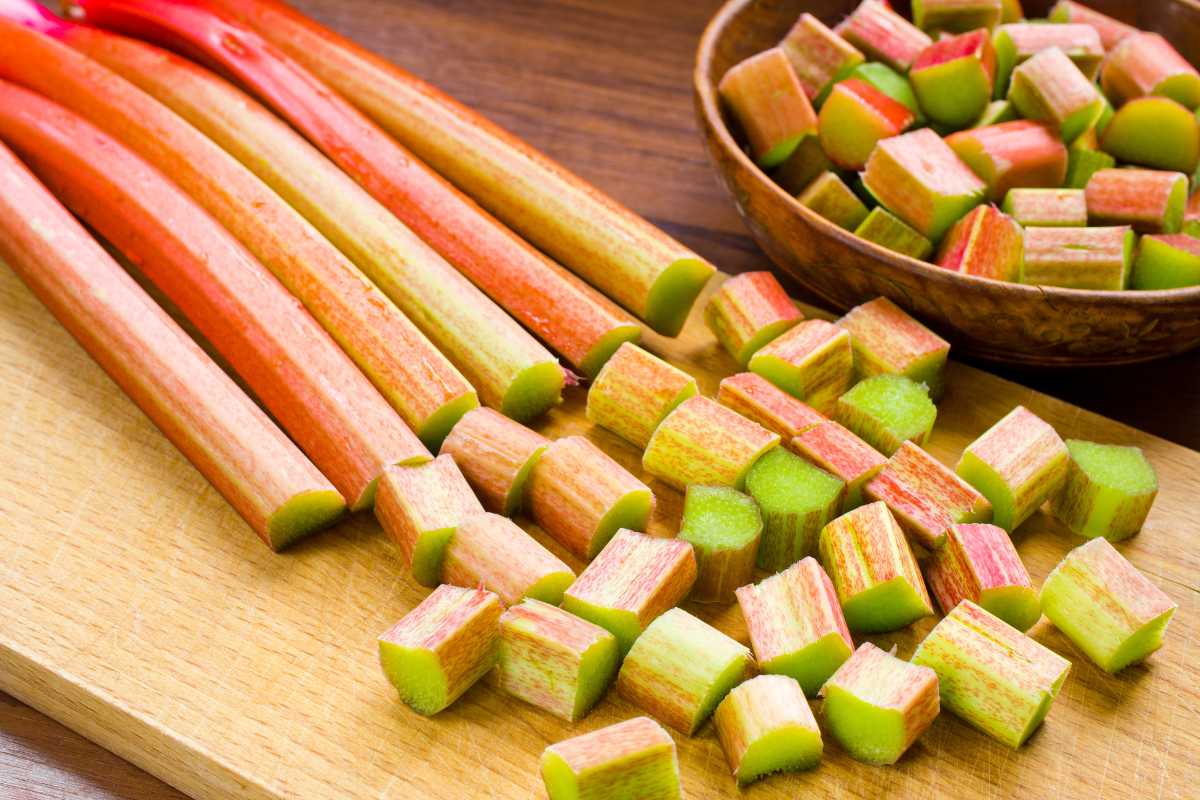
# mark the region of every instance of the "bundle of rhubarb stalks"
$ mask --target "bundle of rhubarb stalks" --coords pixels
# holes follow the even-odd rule
[[[1200,195],[1190,193],[1200,157],[1200,74],[1162,35],[1139,30],[1071,0],[1060,0],[1045,20],[1025,20],[1018,0],[913,0],[911,23],[882,0],[866,0],[832,29],[805,12],[778,45],[732,67],[719,83],[720,96],[743,131],[753,159],[804,206],[867,241],[961,274],[1002,281],[1089,290],[1168,289],[1200,284]]]
[[[436,715],[487,674],[501,691],[572,723],[587,714],[610,688],[647,715],[547,747],[541,769],[550,798],[675,798],[681,793],[674,741],[659,722],[691,737],[711,718],[738,783],[819,763],[824,732],[865,763],[895,763],[945,707],[988,735],[1017,748],[1041,723],[1071,664],[1024,634],[1044,614],[1102,669],[1115,672],[1158,649],[1175,605],[1109,544],[1139,531],[1158,489],[1154,472],[1138,449],[1060,439],[1050,426],[1019,406],[969,446],[953,472],[922,449],[935,423],[949,344],[889,301],[878,298],[833,321],[805,319],[770,272],[728,278],[704,306],[705,323],[743,371],[723,379],[715,399],[702,395],[694,378],[636,343],[642,327],[676,335],[713,267],[543,156],[417,79],[272,0],[74,0],[68,22],[29,0],[0,1],[0,256],[274,550],[370,507],[418,583],[433,591],[378,640],[382,670],[413,712]],[[684,497],[679,530],[666,538],[645,533],[657,500],[651,488],[583,435],[549,439],[527,425],[558,403],[565,384],[578,382],[559,359],[588,379],[587,418],[642,452],[642,472]],[[1008,535],[1043,504],[1088,542],[1070,552],[1036,592]],[[934,598],[944,614],[908,662],[860,637],[896,630],[934,613]],[[749,647],[678,606],[684,602],[738,604],[747,624]],[[168,299],[219,354],[240,385],[109,254],[113,250]],[[528,517],[585,568],[578,574],[512,519]],[[820,727],[808,700],[822,696]]]

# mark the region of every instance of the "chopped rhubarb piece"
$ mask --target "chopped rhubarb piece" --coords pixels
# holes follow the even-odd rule
[[[1048,15],[1049,21],[1057,23],[1080,23],[1089,25],[1097,31],[1106,51],[1112,50],[1123,38],[1139,31],[1136,27],[1129,25],[1072,0],[1059,0],[1052,8]]]
[[[912,5],[913,23],[924,31],[937,32],[963,33],[980,29],[990,30],[1000,23],[1002,13],[1001,0],[913,0]]]
[[[817,130],[817,118],[804,88],[784,51],[776,47],[750,57],[729,69],[719,83],[718,92],[739,123],[749,142],[755,161],[766,170],[785,161],[804,137],[814,135]]]
[[[91,236],[11,152],[0,143],[0,260],[5,261],[88,353],[228,502],[271,550],[278,550],[338,520],[347,511],[343,497],[279,428]]]
[[[1200,240],[1189,234],[1171,234],[1167,235],[1149,235],[1141,237],[1134,265],[1131,284],[1132,288],[1146,290],[1186,287],[1200,284]]]
[[[762,537],[757,554],[757,566],[770,571],[778,571],[815,552],[820,529],[838,512],[846,489],[843,481],[784,449],[778,448],[764,455],[751,469],[746,480],[746,489],[760,509],[763,523]]]
[[[831,733],[853,758],[871,764],[894,764],[932,723],[940,711],[937,674],[931,669],[906,662],[865,641],[820,690],[823,700],[822,712]]]
[[[1116,162],[1110,154],[1094,149],[1072,147],[1068,149],[1068,161],[1067,172],[1064,185],[1069,188],[1084,189],[1094,174],[1100,171],[1109,169],[1115,166]]]
[[[590,560],[602,549],[619,529],[644,530],[654,506],[654,496],[647,486],[589,440],[581,436],[568,436],[551,443],[533,469],[529,484],[529,510],[533,520],[557,542],[582,559]]]
[[[906,76],[899,73],[885,64],[878,62],[867,62],[854,68],[849,77],[866,82],[906,107],[914,116],[913,127],[924,125],[926,121],[911,85]]]
[[[696,381],[688,374],[632,343],[626,343],[612,356],[593,382],[588,392],[586,412],[588,420],[615,433],[640,448],[645,448],[655,430],[665,417],[681,403],[698,392]]]
[[[445,547],[460,523],[485,511],[451,456],[442,454],[432,461],[418,465],[389,467],[380,477],[375,506],[375,514],[382,527],[399,546],[405,561],[418,583],[432,587],[439,585]]]
[[[1060,48],[1052,47],[1037,53],[1013,69],[1007,97],[1021,115],[1028,119],[1045,123],[1055,130],[1063,141],[1071,142],[1095,123],[1103,111],[1103,101],[1096,86],[1089,80]]]
[[[1193,110],[1200,106],[1200,74],[1160,33],[1139,31],[1123,38],[1112,50],[1105,61],[1100,76],[1101,87],[1113,103],[1119,106],[1128,101],[1150,95],[1168,97]]]
[[[1002,210],[1022,226],[1031,227],[1085,227],[1088,221],[1086,195],[1082,189],[1015,188],[1009,191],[1005,197]]]
[[[827,421],[800,433],[790,441],[790,447],[815,465],[845,482],[846,486],[841,507],[841,511],[847,511],[862,504],[863,488],[880,470],[888,459],[859,437],[835,421]]]
[[[818,136],[805,136],[785,162],[772,172],[773,179],[789,194],[798,195],[821,173],[834,169],[834,166],[822,149]]]
[[[1178,605],[1128,561],[1105,538],[1097,538],[1074,549],[1048,575],[1042,587],[1041,598],[1046,617],[1095,663],[1107,672],[1114,673],[1142,660],[1162,646],[1163,635]]]
[[[1194,114],[1174,100],[1164,97],[1142,97],[1128,101],[1116,112],[1100,138],[1103,149],[1120,161],[1152,168],[1182,172],[1189,174],[1194,172],[1200,159],[1200,127]]]
[[[745,417],[780,435],[786,441],[813,427],[826,421],[826,417],[757,374],[749,372],[743,372],[723,379],[720,383],[717,398],[718,402]]]
[[[853,356],[848,332],[824,320],[815,319],[802,322],[758,351],[749,362],[750,369],[824,414],[832,409],[837,399],[850,385],[853,379]]]
[[[620,657],[616,638],[605,629],[556,607],[534,599],[529,599],[506,610],[499,620],[500,637],[497,670],[497,686],[503,691],[572,723],[585,715],[602,696],[615,675]]]
[[[789,676],[797,681],[805,694],[813,698],[824,683],[851,654],[853,643],[835,590],[827,574],[813,557],[806,557],[785,570],[756,584],[740,587],[736,594],[759,667],[764,672]]]
[[[434,715],[449,706],[497,663],[499,648],[499,622],[503,608],[497,595],[482,589],[440,585],[424,600],[378,639],[381,665],[386,676],[397,690],[402,700],[420,715]]]
[[[997,62],[997,96],[1003,96],[1007,91],[1010,76],[1014,68],[1042,50],[1054,47],[1060,48],[1089,80],[1095,80],[1105,53],[1100,37],[1094,28],[1085,24],[1065,24],[1049,25],[1041,23],[1016,23],[1002,25],[993,32],[993,39]]]
[[[852,231],[866,218],[868,211],[866,206],[838,175],[831,171],[827,171],[816,177],[802,193],[797,196],[797,201],[840,227]],[[848,82],[838,84],[830,98],[830,102],[837,104],[842,94],[841,88]],[[830,108],[828,101],[824,108]]]
[[[1020,279],[1023,260],[1024,241],[1021,226],[1013,219],[992,205],[976,207],[953,226],[942,241],[936,259],[937,265],[952,271],[994,280],[1013,282]]]
[[[836,419],[881,453],[890,457],[906,439],[921,445],[929,438],[938,411],[928,395],[928,387],[900,375],[880,374],[861,381],[838,399]]]
[[[1101,536],[1115,542],[1125,539],[1140,531],[1158,492],[1157,475],[1139,448],[1095,443],[1069,439],[1065,442],[1071,458],[1066,480],[1061,492],[1051,499],[1050,512],[1076,533],[1091,538]]]
[[[626,656],[619,672],[616,687],[620,696],[666,724],[688,735],[694,734],[731,689],[754,673],[753,658],[748,648],[680,608],[672,608],[654,620],[638,638]]]
[[[950,344],[885,297],[879,297],[851,309],[836,324],[850,332],[856,373],[861,379],[882,373],[902,375],[930,387],[931,397],[940,397],[943,382],[942,373],[950,348]]]
[[[995,52],[987,30],[981,29],[939,39],[924,50],[914,62],[909,73],[909,78],[922,109],[931,120],[944,126],[956,128],[968,125],[982,113],[992,98],[996,69]]]
[[[526,598],[533,598],[557,605],[562,601],[564,591],[576,577],[570,568],[508,518],[485,512],[460,522],[444,551],[441,580],[445,583],[460,586],[482,586],[496,593],[506,605],[511,606]]]
[[[1016,120],[1017,114],[1011,103],[1007,99],[991,100],[977,119],[971,124],[969,128],[982,128]]]
[[[879,142],[868,161],[864,175],[864,184],[880,202],[923,236],[937,241],[954,222],[983,200],[986,186],[938,135],[929,129],[921,129]]]
[[[741,684],[730,691],[714,712],[714,726],[730,767],[739,785],[747,785],[769,774],[810,769],[819,763],[823,750],[821,735],[815,719],[802,691],[794,679],[778,675],[760,675]]]
[[[780,443],[780,436],[706,397],[696,396],[686,400],[667,416],[655,431],[643,454],[643,467],[646,472],[681,490],[693,484],[743,487],[747,472],[762,455]]]
[[[878,141],[901,133],[914,122],[914,116],[908,108],[867,82],[854,78],[849,78],[838,83],[832,88],[819,113],[819,138],[825,152],[836,165],[847,170],[860,170]],[[861,222],[861,217],[852,224],[838,224],[851,229]]]
[[[899,15],[884,0],[863,0],[853,13],[836,27],[835,31],[865,54],[871,61],[881,61],[890,67],[901,72],[907,72],[915,59],[932,41],[928,35]]]
[[[946,142],[954,151],[988,186],[988,199],[999,203],[1013,187],[1060,187],[1066,175],[1068,151],[1056,132],[1046,125],[1028,120],[1016,120],[957,132],[947,137]]]
[[[1094,174],[1087,183],[1086,190],[1089,217],[1095,224],[1130,225],[1139,233],[1176,233],[1181,229],[1187,198],[1188,180],[1182,173],[1156,170],[1123,168],[1102,170]]]
[[[1071,665],[1068,661],[968,600],[964,600],[932,629],[913,654],[912,663],[932,668],[937,674],[941,704],[966,722],[1012,748],[1018,748],[1041,723],[1064,682]]]
[[[520,510],[524,501],[526,485],[533,468],[550,442],[545,437],[492,409],[478,408],[463,416],[443,442],[440,453],[453,458],[471,486],[476,490],[489,510],[509,516]]]
[[[884,502],[905,531],[918,543],[929,549],[940,548],[945,542],[948,529],[958,523],[987,521],[991,515],[991,506],[986,498],[923,449],[906,440],[874,480],[867,484],[864,493],[868,500]]]
[[[808,12],[802,14],[779,45],[792,64],[799,81],[809,99],[818,105],[822,103],[834,82],[846,77],[849,72],[864,61],[864,56],[852,45]]]
[[[962,524],[949,527],[944,546],[932,551],[926,570],[927,584],[945,614],[949,614],[962,600],[969,600],[1020,631],[1027,631],[1041,616],[1041,606],[1028,574],[1007,532],[992,524]]]
[[[648,717],[639,717],[547,746],[541,758],[541,771],[549,800],[580,800],[584,798],[638,798],[642,800],[681,800],[679,769],[675,745],[669,733]]]
[[[735,589],[751,582],[763,528],[763,521],[755,500],[729,487],[689,486],[686,493],[678,538],[692,545],[697,559],[698,575],[690,599],[700,602],[733,602]]]
[[[923,236],[897,217],[882,207],[876,207],[870,212],[865,220],[854,232],[858,237],[875,243],[889,250],[918,259],[924,259],[930,254],[933,246],[929,239]]]
[[[683,599],[691,589],[697,577],[697,561],[691,544],[683,540],[655,538],[625,529],[617,533],[596,558],[589,564],[566,592],[561,605],[564,609],[605,628],[617,637],[622,653],[626,652],[650,622]]]
[[[1081,289],[1118,290],[1126,288],[1129,282],[1136,236],[1128,226],[1113,227],[1056,227],[1050,228],[1028,227],[1024,233],[1024,264],[1021,277],[1021,283]]]
[[[1050,425],[1022,406],[1017,406],[967,447],[956,468],[956,473],[981,492],[992,503],[994,523],[1010,533],[1060,490],[1065,480],[1069,457],[1065,444]]]
[[[798,322],[802,315],[773,274],[767,270],[740,274],[725,281],[709,301],[705,309],[705,322],[724,347],[743,368],[755,352]],[[844,191],[855,204],[862,205],[843,184]]]
[[[820,558],[835,587],[849,628],[854,631],[872,633],[896,630],[933,613],[930,599],[915,559],[903,532],[883,502],[874,502],[850,511],[826,525],[820,535]]]
[[[25,160],[33,163],[38,177],[90,226],[131,259],[146,278],[163,292],[230,363],[264,405],[347,500],[352,511],[371,507],[378,477],[387,465],[420,463],[430,460],[430,453],[334,340],[257,258],[195,200],[135,152],[76,114],[37,94],[6,82],[0,84],[0,135]],[[0,35],[39,35],[3,22]],[[54,59],[82,58],[65,47]],[[10,59],[0,65],[0,77],[10,74]]]

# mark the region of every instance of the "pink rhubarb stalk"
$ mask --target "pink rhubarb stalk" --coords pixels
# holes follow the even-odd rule
[[[1181,229],[1186,206],[1188,180],[1183,173],[1161,170],[1126,168],[1101,169],[1092,175],[1084,189],[1089,218],[1095,225],[1130,225],[1139,233],[1176,233]]]
[[[1096,30],[1100,37],[1105,50],[1110,51],[1125,37],[1138,32],[1137,28],[1115,19],[1074,0],[1059,0],[1049,12],[1048,17],[1052,22],[1087,24]]]
[[[846,495],[842,505],[842,510],[850,510],[862,504],[863,489],[887,462],[887,458],[838,422],[830,420],[809,428],[792,438],[788,447],[815,465],[846,482]]]
[[[1021,227],[1010,217],[993,206],[977,206],[954,225],[943,240],[935,262],[943,268],[963,274],[996,280],[1013,282],[1020,280],[1023,261],[1024,238]]]
[[[460,419],[442,444],[441,454],[453,457],[468,482],[478,493],[487,509],[511,517],[520,510],[524,502],[528,479],[550,442],[547,438],[523,425],[491,409],[481,408],[470,411]]]
[[[1062,185],[1066,175],[1068,152],[1061,139],[1051,128],[1043,124],[1027,120],[1016,120],[957,132],[946,138],[946,142],[975,173],[988,184],[988,199],[994,202],[1001,202],[1012,187],[1058,187]]]
[[[856,374],[863,379],[879,374],[897,374],[927,385],[933,398],[940,398],[943,381],[942,373],[950,347],[948,342],[911,316],[886,297],[879,297],[851,309],[836,324],[850,332]]]
[[[668,732],[649,717],[638,717],[551,745],[542,753],[541,770],[550,800],[576,800],[580,798],[604,798],[625,796],[655,800],[681,800],[679,769],[675,745]]]
[[[1160,33],[1139,31],[1124,38],[1112,49],[1104,63],[1101,73],[1101,86],[1114,105],[1119,105],[1130,100],[1149,95],[1161,95],[1175,100],[1191,110],[1200,104],[1200,74]]]
[[[834,30],[865,54],[868,59],[881,61],[899,72],[906,72],[922,51],[933,42],[929,36],[893,10],[884,0],[864,0],[853,13],[838,25]]]
[[[276,550],[340,518],[346,507],[341,495],[282,432],[86,232],[83,228],[8,150],[0,144],[0,258],[9,265],[83,347],[240,514],[263,541]]]
[[[746,474],[761,455],[780,443],[779,436],[706,397],[696,396],[683,402],[662,421],[647,445],[643,455],[643,467],[646,472],[681,490],[693,484],[728,486],[740,489],[744,485]]]
[[[800,433],[826,421],[827,417],[758,375],[750,372],[743,372],[725,378],[720,382],[717,399],[720,404],[780,435],[785,441],[789,441]]]
[[[750,360],[748,368],[794,396],[802,399],[821,413],[829,413],[834,408],[837,398],[853,384],[853,357],[848,332],[824,320],[814,319],[804,321],[759,350]]]
[[[927,584],[945,614],[949,614],[962,600],[970,600],[1019,630],[1026,631],[1037,621],[1041,613],[1040,603],[1029,576],[1008,534],[1002,528],[988,524],[962,524],[949,527],[944,545],[933,551],[926,567]]]
[[[809,99],[786,55],[777,47],[751,56],[730,68],[718,83],[718,92],[723,102],[731,110],[749,141],[751,152],[757,164],[767,170],[782,163],[792,154],[803,139],[817,133],[817,118]]]
[[[739,785],[745,785],[767,774],[813,768],[820,760],[824,747],[817,723],[801,689],[794,680],[785,676],[763,675],[751,679],[732,689],[714,713],[714,725],[730,768]]]
[[[829,88],[838,80],[844,77],[856,66],[865,60],[861,52],[810,13],[804,12],[778,45],[791,62],[799,81],[809,99],[818,105],[823,101]]]
[[[564,591],[576,577],[571,569],[513,522],[505,517],[485,512],[461,521],[445,548],[441,576],[441,582],[466,587],[481,586],[495,592],[508,607],[526,598],[536,599],[556,605],[562,600]]]
[[[797,323],[803,317],[773,274],[767,271],[743,273],[728,279],[710,299],[705,309],[705,323],[742,368],[757,350]]]
[[[587,394],[586,414],[589,421],[611,431],[641,449],[645,448],[659,423],[681,403],[699,392],[694,377],[630,342],[621,346],[592,383]]]

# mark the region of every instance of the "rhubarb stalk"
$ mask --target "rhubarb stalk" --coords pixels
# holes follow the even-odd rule
[[[745,682],[731,690],[714,712],[714,725],[731,769],[740,786],[746,785],[768,774],[808,769],[819,763],[824,748],[817,723],[803,693],[795,681],[785,676],[761,675]]]
[[[962,600],[969,600],[1020,631],[1027,631],[1041,616],[1041,606],[1028,574],[1008,534],[1002,528],[988,524],[962,524],[948,527],[944,546],[934,550],[926,566],[928,585],[944,613],[949,614]]]
[[[525,499],[527,483],[533,469],[550,443],[546,437],[491,409],[479,408],[469,412],[460,419],[442,444],[440,454],[452,456],[468,482],[478,493],[487,509],[511,517],[520,510]]]
[[[54,103],[15,86],[0,81],[0,132],[66,204],[129,257],[182,311],[233,366],[272,413],[357,510],[372,505],[377,476],[391,463],[417,463],[429,460],[429,453],[359,370],[279,282],[220,225],[159,172],[97,128]]]
[[[561,602],[564,591],[576,577],[570,568],[508,518],[486,512],[460,522],[444,551],[441,579],[443,583],[466,587],[481,586],[495,592],[507,606],[511,606],[526,598],[533,598],[555,605]]]
[[[851,309],[836,324],[850,332],[856,372],[860,379],[883,373],[902,375],[930,387],[930,395],[935,399],[941,396],[942,373],[950,348],[949,343],[907,313],[886,297],[879,297]]]
[[[541,760],[541,771],[549,800],[580,800],[584,798],[637,798],[641,800],[681,800],[679,769],[675,745],[669,733],[648,717],[638,717],[551,745],[544,750]]]
[[[683,402],[662,421],[647,444],[643,457],[643,467],[648,473],[683,491],[691,484],[721,485],[742,489],[749,470],[762,455],[779,444],[779,436],[706,397],[696,396]]]
[[[687,488],[678,538],[691,544],[697,558],[698,576],[691,595],[693,601],[729,603],[734,599],[735,590],[751,582],[763,528],[762,517],[754,500],[732,488],[693,485]]]
[[[705,323],[727,350],[743,368],[755,352],[798,322],[803,317],[774,275],[767,271],[745,273],[728,279],[712,297],[705,308]]]
[[[260,538],[276,551],[341,517],[346,507],[341,495],[280,430],[94,240],[13,155],[0,144],[0,258],[12,268],[84,348],[241,515]]]
[[[682,402],[698,393],[696,379],[676,367],[632,343],[621,346],[595,379],[587,394],[586,414],[589,421],[611,431],[641,449],[645,448],[659,423]]]
[[[786,441],[813,427],[826,421],[826,417],[757,374],[744,372],[724,378],[720,383],[717,398],[718,402],[745,417],[780,435]]]
[[[887,462],[887,458],[841,424],[831,420],[805,430],[791,440],[789,447],[815,465],[828,472],[845,482],[846,488],[841,507],[841,511],[848,511],[862,504],[863,487],[873,478]]]

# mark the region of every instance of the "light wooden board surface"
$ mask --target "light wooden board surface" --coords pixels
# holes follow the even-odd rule
[[[216,493],[100,371],[5,267],[0,271],[0,688],[198,798],[525,798],[541,794],[537,757],[548,743],[632,716],[637,711],[613,695],[573,728],[481,684],[436,719],[420,718],[401,705],[377,668],[374,638],[426,595],[403,571],[397,552],[370,516],[359,516],[281,556],[271,555]],[[822,796],[1005,797],[1195,797],[1200,776],[1200,700],[1196,618],[1200,563],[1196,500],[1200,493],[1200,455],[969,368],[953,364],[930,449],[951,464],[966,443],[1019,402],[1051,421],[1063,435],[1140,445],[1159,471],[1162,490],[1144,532],[1119,548],[1180,604],[1164,650],[1116,678],[1101,673],[1043,620],[1034,636],[1075,663],[1043,729],[1016,753],[944,714],[897,767],[879,769],[855,763],[827,741],[823,765],[808,774],[770,778],[743,793],[748,798],[785,798],[810,790]],[[738,796],[709,724],[694,739],[677,738],[687,798]],[[708,393],[733,365],[693,316],[683,337],[651,345],[697,376]],[[1037,581],[1079,540],[1041,514],[1015,534],[1019,550]],[[584,421],[580,389],[541,426],[550,435],[583,432],[637,473],[639,453]],[[654,482],[659,502],[652,531],[670,536],[679,514],[679,495]],[[689,606],[734,636],[747,640],[737,607]],[[907,657],[934,619],[874,641]]]

